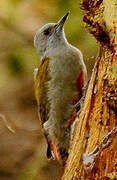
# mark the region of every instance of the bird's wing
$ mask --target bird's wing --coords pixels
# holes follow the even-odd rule
[[[48,119],[49,106],[49,102],[47,100],[47,83],[49,79],[48,66],[49,62],[49,58],[45,58],[47,59],[43,59],[40,64],[39,68],[37,68],[34,70],[34,74],[35,90],[35,94],[38,106],[38,113],[41,124],[42,128],[45,121],[46,122]],[[48,140],[48,136],[44,130],[44,132],[47,142],[48,146],[47,151],[47,157],[50,158],[51,158],[52,154],[51,153],[51,144],[49,138]]]
[[[40,118],[41,124],[42,126],[44,122],[47,121],[48,117],[48,110],[49,106],[48,108],[49,104],[47,102],[47,82],[49,79],[48,70],[49,58],[46,58],[42,60],[39,66],[38,70],[36,70],[36,74],[34,71],[35,90],[35,94],[38,106],[39,120]]]

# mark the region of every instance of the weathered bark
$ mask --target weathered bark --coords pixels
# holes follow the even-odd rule
[[[90,31],[100,43],[100,52],[97,58],[95,66],[93,70],[92,75],[86,95],[80,116],[77,122],[75,130],[75,134],[66,165],[63,175],[61,179],[64,180],[84,180],[117,179],[117,0],[83,0],[82,8],[87,11],[84,16],[84,20],[88,27]]]

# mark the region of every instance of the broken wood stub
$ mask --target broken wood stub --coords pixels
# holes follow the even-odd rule
[[[70,150],[69,155],[63,175],[61,179],[64,180],[96,180],[117,179],[117,5],[116,0],[84,0],[82,5],[82,9],[86,11],[84,16],[84,20],[86,25],[90,32],[98,40],[100,48],[100,52],[97,58],[95,66],[92,73],[91,79],[89,84],[84,102],[81,113],[77,121],[75,129],[75,134],[72,145]]]

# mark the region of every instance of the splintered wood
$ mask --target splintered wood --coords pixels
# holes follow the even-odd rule
[[[72,145],[70,150],[69,155],[63,175],[61,179],[64,180],[100,180],[117,179],[117,0],[84,0],[82,4],[82,9],[85,10],[84,18],[83,19],[89,31],[98,41],[100,45],[100,49],[99,56],[97,57],[95,66],[92,73],[91,79],[89,84],[84,102],[81,113],[77,122],[75,129],[75,134]]]

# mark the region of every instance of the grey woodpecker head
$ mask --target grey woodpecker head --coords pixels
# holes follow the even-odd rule
[[[34,45],[37,50],[37,51],[42,58],[47,55],[48,51],[50,51],[50,50],[55,48],[59,45],[60,47],[62,43],[63,44],[67,42],[66,37],[65,39],[64,29],[64,25],[69,14],[69,12],[68,12],[57,22],[59,23],[49,23],[45,25],[40,29],[37,32],[34,38]]]

